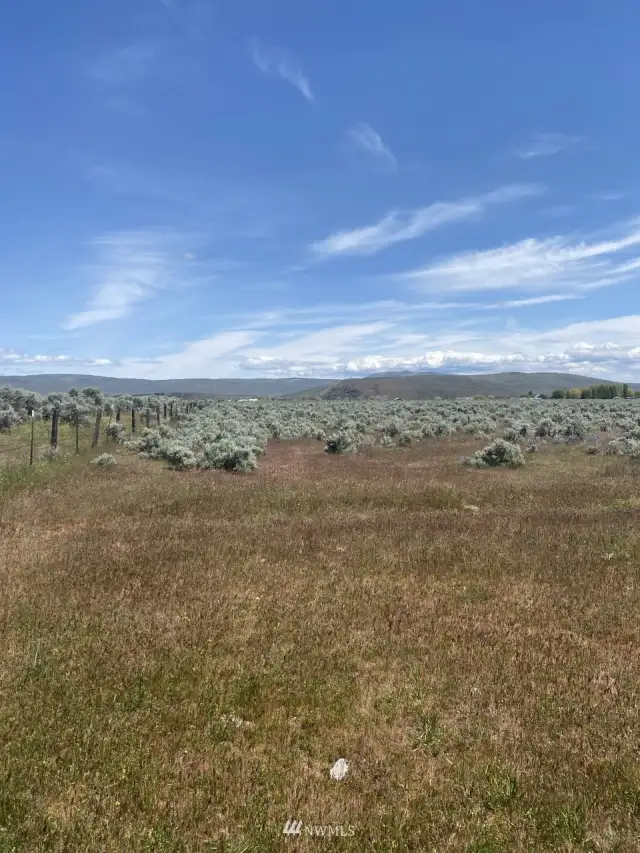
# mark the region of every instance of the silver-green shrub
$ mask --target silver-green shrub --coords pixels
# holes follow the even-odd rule
[[[352,432],[342,431],[334,434],[327,438],[326,445],[324,449],[326,453],[351,453],[357,451],[357,441],[355,436]]]
[[[177,470],[188,470],[196,467],[196,458],[194,452],[178,442],[173,442],[162,449],[162,456],[168,462],[169,466]]]
[[[497,439],[483,449],[476,452],[473,456],[469,457],[464,460],[467,465],[480,468],[502,466],[515,467],[519,467],[525,464],[524,456],[521,449],[518,445],[503,439]]]
[[[253,443],[245,438],[244,442],[240,443],[230,438],[222,438],[218,441],[206,446],[197,458],[197,464],[199,468],[208,469],[222,469],[230,471],[243,472],[253,471],[257,466],[257,461]]]
[[[605,455],[622,455],[636,458],[640,452],[640,441],[626,435],[612,440],[605,446]]]
[[[124,441],[126,434],[126,428],[121,422],[112,422],[105,427],[105,436],[113,440],[120,442]]]
[[[0,431],[9,430],[21,423],[20,417],[10,404],[5,404],[4,407],[0,408]]]
[[[117,462],[113,455],[107,453],[103,453],[91,460],[91,465],[99,467],[112,467],[116,466]]]
[[[415,437],[412,431],[408,430],[405,430],[399,434],[397,438],[397,442],[398,446],[409,446],[415,441]]]
[[[535,430],[535,435],[538,437],[552,437],[556,434],[557,426],[555,422],[550,418],[543,418],[538,424]]]
[[[140,454],[144,454],[144,458],[154,458],[158,459],[162,457],[165,446],[165,441],[158,430],[148,428],[144,428],[138,438],[133,438],[126,442],[125,446],[129,449],[138,451]]]

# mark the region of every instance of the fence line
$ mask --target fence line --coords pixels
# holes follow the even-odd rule
[[[141,429],[154,427],[163,423],[174,424],[178,419],[179,413],[178,408],[170,407],[165,407],[167,414],[164,418],[163,410],[160,405],[157,410],[151,407],[147,410],[135,410],[135,414],[139,416],[139,424]],[[37,437],[32,431],[32,438],[28,442],[4,448],[0,446],[0,455],[22,451],[28,452],[32,451],[39,451],[50,446],[49,427],[43,435],[39,428]],[[75,425],[68,422],[59,425],[60,431],[67,434],[63,439],[58,438],[55,448],[74,449],[78,452],[76,434],[67,435],[72,429],[75,433]],[[103,440],[94,446],[98,447],[101,443],[109,444],[109,438],[102,428],[100,438]],[[86,433],[83,428],[80,434],[83,438],[89,436],[89,426]],[[132,428],[131,438],[135,438],[135,433]],[[33,465],[33,454],[29,463]],[[109,425],[113,422],[110,416]],[[187,405],[186,413],[190,410]],[[133,411],[128,413],[133,415]],[[94,449],[93,442],[91,446]]]
[[[6,453],[25,448],[30,448],[30,444],[25,444],[23,445],[17,445],[13,447],[5,448],[4,448],[0,450],[0,454]]]
[[[0,447],[0,455],[22,451],[28,453],[31,449],[31,442],[15,445],[8,447]],[[68,449],[75,450],[75,436],[68,436],[58,441],[56,447],[64,450]],[[39,440],[35,440],[33,447],[36,452],[40,451],[44,448],[46,451],[50,446],[50,442],[48,438],[42,437]],[[90,434],[85,432],[84,437],[81,433],[81,445],[83,444],[82,438],[89,438]],[[107,436],[101,437],[104,444],[108,444],[109,440]]]

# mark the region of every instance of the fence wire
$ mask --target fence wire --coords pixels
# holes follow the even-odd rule
[[[0,447],[0,456],[12,453],[19,455],[30,455],[31,443],[27,442],[25,443],[12,445],[8,447]],[[49,448],[50,444],[49,439],[41,436],[33,442],[34,460],[38,453]],[[76,450],[75,436],[67,437],[58,440],[57,445],[57,449],[64,450]],[[85,444],[87,439],[92,437],[90,433],[80,434],[80,440],[79,447],[80,451],[86,449]],[[98,443],[108,443],[107,436],[101,436],[101,441]],[[24,454],[19,454],[21,450]]]

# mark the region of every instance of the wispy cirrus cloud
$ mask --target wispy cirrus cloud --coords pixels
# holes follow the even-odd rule
[[[574,300],[582,298],[581,294],[573,293],[565,293],[563,294],[549,294],[540,296],[508,300],[502,302],[490,304],[486,304],[479,306],[485,309],[518,308],[522,307]]]
[[[152,297],[171,283],[179,280],[178,274],[181,264],[188,262],[185,256],[185,236],[180,234],[154,231],[131,231],[108,234],[92,241],[91,248],[97,255],[97,260],[87,271],[90,276],[99,280],[84,310],[69,316],[63,327],[68,330],[74,330],[125,317],[138,304]]]
[[[253,330],[239,329],[230,329],[217,332],[208,337],[185,343],[182,349],[162,357],[151,359],[139,358],[121,360],[119,368],[119,375],[125,376],[142,375],[149,378],[166,379],[222,376],[229,373],[229,361],[235,354],[254,343],[260,335]]]
[[[160,50],[160,45],[154,42],[140,41],[110,51],[97,58],[90,66],[89,71],[92,78],[99,83],[108,87],[119,87],[133,83],[145,78],[151,74]]]
[[[594,193],[587,197],[589,197],[597,201],[610,202],[621,201],[624,197],[624,193],[617,191],[603,191],[601,192]]]
[[[384,143],[380,135],[369,125],[363,122],[359,122],[348,129],[348,136],[353,146],[367,154],[391,171],[397,171],[398,165],[396,158],[389,147]]]
[[[408,324],[418,323],[424,330],[430,322],[438,327],[444,323],[449,329],[454,323],[460,323],[461,312],[473,312],[462,316],[478,320],[480,316],[477,312],[500,312],[526,308],[537,305],[583,299],[586,294],[574,293],[548,293],[539,296],[490,302],[461,299],[453,301],[447,299],[424,301],[390,299],[365,302],[318,303],[307,307],[284,307],[261,311],[218,314],[216,319],[223,324],[259,331],[263,335],[277,334],[284,329],[294,340],[300,336],[291,331],[315,328],[320,331],[328,327],[333,335],[336,328],[343,328],[344,317],[357,314],[361,329],[364,325],[391,324],[400,328]]]
[[[446,225],[471,219],[484,213],[490,206],[520,200],[540,194],[545,190],[538,185],[508,185],[486,194],[462,199],[454,202],[438,202],[423,208],[402,212],[392,211],[376,224],[356,229],[337,232],[321,240],[311,244],[311,251],[316,257],[325,258],[350,254],[374,254],[397,243],[418,238],[431,231]]]
[[[297,89],[307,101],[313,102],[314,98],[309,80],[306,76],[297,62],[283,50],[277,47],[263,45],[258,39],[253,39],[250,44],[251,55],[255,65],[262,73],[277,77],[287,82]]]
[[[581,143],[583,141],[580,137],[567,135],[560,133],[538,133],[528,141],[522,145],[517,147],[514,152],[516,156],[525,159],[550,156]]]
[[[476,252],[464,252],[449,258],[403,274],[399,278],[413,282],[422,291],[464,292],[515,289],[537,291],[546,289],[589,290],[626,280],[640,267],[639,258],[627,256],[628,251],[640,246],[640,223],[634,222],[626,233],[616,239],[596,242],[576,242],[565,236],[558,236],[546,239],[527,239],[502,247]]]

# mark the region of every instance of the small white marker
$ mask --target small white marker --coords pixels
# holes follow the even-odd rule
[[[343,758],[339,758],[332,767],[330,771],[330,776],[332,779],[340,781],[344,779],[347,773],[349,768],[349,763]]]

